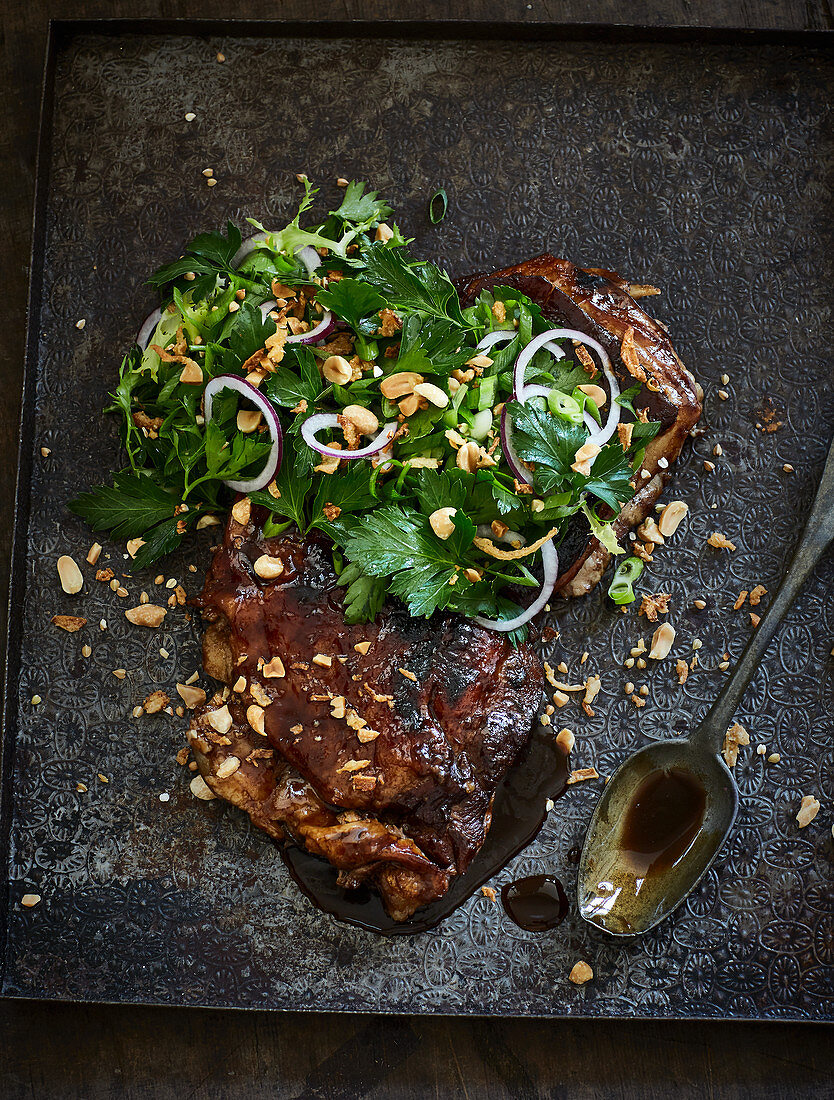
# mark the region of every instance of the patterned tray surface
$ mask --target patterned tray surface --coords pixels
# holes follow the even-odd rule
[[[288,878],[275,847],[229,807],[191,798],[187,772],[174,763],[185,723],[165,715],[133,720],[132,706],[199,667],[199,629],[180,608],[153,634],[128,625],[122,600],[91,576],[79,598],[64,597],[56,581],[55,558],[68,551],[82,562],[92,536],[62,507],[67,497],[111,467],[118,447],[113,422],[100,413],[122,352],[153,303],[143,279],[194,232],[248,216],[282,223],[298,197],[293,174],[304,169],[334,200],[336,176],[366,178],[392,198],[404,229],[456,273],[513,261],[544,249],[662,286],[656,311],[706,388],[705,434],[688,449],[666,497],[688,500],[692,517],[654,561],[642,588],[671,593],[676,656],[690,657],[700,638],[699,666],[680,687],[669,660],[637,675],[621,667],[630,647],[653,629],[633,611],[622,616],[600,594],[557,609],[556,660],[601,673],[603,688],[593,720],[561,712],[578,733],[574,767],[593,765],[604,775],[645,738],[666,738],[690,725],[720,688],[722,654],[738,655],[751,628],[747,610],[731,610],[739,589],[779,582],[822,466],[833,419],[831,287],[834,274],[832,58],[810,49],[689,45],[250,38],[207,40],[184,36],[84,33],[68,36],[58,48],[48,189],[37,368],[32,507],[25,580],[20,578],[23,630],[15,768],[5,993],[24,996],[233,1006],[460,1013],[826,1018],[834,1000],[831,807],[834,707],[834,560],[811,577],[747,696],[741,714],[754,742],[736,766],[742,810],[723,859],[673,919],[627,948],[591,932],[574,913],[549,935],[524,933],[480,893],[430,934],[387,940],[332,921],[312,908]],[[537,841],[494,882],[544,869],[575,885],[569,853],[580,842],[600,785],[577,786],[555,807]],[[205,540],[164,570],[195,593],[208,555]],[[441,184],[450,193],[450,217],[438,228],[427,224],[424,201]],[[824,800],[817,821],[800,833],[793,818],[806,792]],[[72,636],[49,626],[53,613],[81,613],[91,624]],[[591,962],[597,978],[579,990],[565,979],[580,957]],[[622,691],[627,678],[649,685],[647,705],[638,712]],[[712,551],[704,539],[717,528],[738,544],[734,553]],[[773,433],[756,430],[768,401],[783,425]],[[759,741],[782,754],[774,767],[753,751]],[[125,582],[134,597],[154,583],[149,575]],[[107,565],[122,568],[122,546],[109,545]],[[34,910],[19,905],[25,892],[43,896]],[[208,165],[220,182],[209,190],[200,172]]]

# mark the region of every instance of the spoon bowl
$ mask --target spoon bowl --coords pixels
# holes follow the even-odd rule
[[[722,758],[685,738],[650,744],[626,760],[609,781],[596,808],[583,849],[579,870],[578,907],[584,919],[614,936],[629,936],[644,933],[664,919],[694,888],[712,864],[734,822],[738,807],[738,792],[731,773]]]

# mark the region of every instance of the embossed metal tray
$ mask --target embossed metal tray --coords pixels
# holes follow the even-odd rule
[[[578,734],[574,764],[607,773],[645,738],[666,738],[690,724],[720,689],[723,655],[737,656],[751,627],[747,609],[731,610],[739,590],[778,583],[818,478],[834,420],[831,362],[834,217],[832,206],[834,58],[824,35],[640,31],[608,28],[115,23],[54,26],[45,85],[15,548],[3,761],[2,843],[7,867],[2,991],[9,996],[294,1009],[595,1016],[829,1019],[834,1001],[831,805],[834,713],[834,560],[827,560],[809,581],[748,693],[741,714],[753,741],[736,766],[742,810],[724,856],[674,918],[626,947],[590,931],[574,912],[551,934],[526,934],[480,892],[432,932],[389,940],[337,922],[314,910],[290,880],[272,843],[222,802],[196,802],[175,759],[185,722],[163,715],[133,720],[131,707],[199,666],[198,625],[180,609],[153,633],[129,627],[123,601],[85,567],[85,593],[67,598],[57,585],[55,559],[67,551],[83,562],[92,535],[63,507],[68,496],[112,468],[118,451],[115,424],[100,412],[122,353],[154,301],[143,280],[195,231],[249,215],[278,223],[294,208],[298,170],[323,183],[327,200],[336,176],[365,177],[391,197],[404,230],[457,274],[548,250],[664,287],[652,304],[706,389],[704,434],[686,450],[667,495],[689,501],[691,518],[649,569],[643,588],[671,593],[677,657],[700,659],[682,687],[666,662],[628,672],[621,663],[650,624],[612,608],[601,592],[555,610],[555,658],[603,677],[593,719],[560,712]],[[537,839],[493,883],[547,869],[574,887],[574,858],[599,787],[585,782],[559,801]],[[205,540],[164,568],[195,592],[208,554]],[[450,194],[450,216],[436,228],[426,218],[426,198],[440,185]],[[800,833],[793,816],[806,792],[824,801],[817,820]],[[50,626],[54,613],[82,614],[89,625],[72,636]],[[566,980],[578,958],[591,962],[596,978],[580,990]],[[622,690],[627,678],[650,687],[639,712]],[[704,545],[710,531],[722,530],[738,548],[720,553]],[[126,572],[122,545],[107,544],[101,563]],[[124,581],[132,594],[154,586],[151,575]],[[759,742],[782,755],[776,765],[754,751]],[[219,184],[209,190],[200,173],[212,166]],[[19,903],[27,892],[42,896],[34,909]]]

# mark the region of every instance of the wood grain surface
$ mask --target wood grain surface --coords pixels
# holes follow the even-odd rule
[[[583,1021],[570,1022],[317,1016],[12,1002],[0,1002],[0,1098],[46,1098],[253,1098],[321,1100],[416,1100],[423,1097],[510,1100],[631,1097],[822,1098],[834,1094],[831,1029],[812,1025]],[[5,253],[0,355],[0,602],[4,602],[12,521],[40,83],[48,18],[165,17],[365,19],[401,18],[638,23],[817,29],[834,27],[830,0],[561,0],[478,0],[450,4],[448,0],[238,0],[234,5],[207,0],[5,0],[0,17],[0,235]]]

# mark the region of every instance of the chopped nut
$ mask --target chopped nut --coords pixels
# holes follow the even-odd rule
[[[344,385],[352,380],[353,370],[348,360],[341,355],[330,355],[323,363],[321,368],[324,378],[329,382],[340,385]]]
[[[235,682],[231,690],[235,693],[240,694],[246,691],[247,681],[245,676],[241,675]]]
[[[230,777],[239,769],[241,762],[238,757],[232,755],[225,758],[217,768],[215,774],[220,779],[224,779]]]
[[[353,648],[356,651],[362,655],[366,655],[371,647],[371,641],[361,641],[363,642],[356,643]]]
[[[409,670],[403,668],[399,668],[398,671],[407,679],[413,682],[417,683],[417,677],[414,673]]]
[[[422,382],[414,386],[414,393],[424,398],[433,405],[439,408],[446,408],[449,403],[449,396],[441,389],[432,383]]]
[[[247,720],[252,729],[253,729],[262,736],[266,736],[264,726],[265,711],[262,707],[255,705],[250,705],[247,709],[246,714]]]
[[[177,692],[188,709],[193,709],[206,701],[206,692],[200,688],[186,685],[181,683],[177,683],[176,688]]]
[[[192,779],[189,786],[192,794],[196,797],[202,800],[212,800],[216,797],[207,785],[201,775],[195,775]]]
[[[664,541],[664,537],[653,517],[649,516],[638,528],[637,533],[639,537],[645,541],[661,545]]]
[[[271,556],[267,554],[262,554],[254,563],[253,568],[256,574],[263,579],[268,580],[276,579],[282,575],[284,571],[284,566],[283,562],[280,558]]]
[[[749,612],[751,624],[754,628],[758,626],[760,621],[760,616],[753,612]]]
[[[813,795],[807,795],[802,798],[799,810],[796,817],[799,828],[805,828],[816,816],[820,808],[820,803]]]
[[[676,659],[676,671],[678,679],[678,683],[681,685],[685,684],[688,677],[689,671],[687,663],[681,659]]]
[[[75,616],[63,615],[54,615],[51,620],[54,625],[70,633],[78,632],[88,621],[84,618]]]
[[[781,755],[777,752],[772,752],[767,758],[768,762],[772,764],[778,764],[781,760]]]
[[[210,726],[220,734],[225,736],[231,728],[233,720],[228,707],[225,703],[222,707],[208,713],[207,720]]]
[[[261,423],[264,414],[259,409],[251,410],[242,409],[238,411],[236,421],[238,430],[244,434],[249,434],[255,431]]]
[[[341,415],[348,420],[354,425],[361,435],[373,435],[379,430],[379,421],[376,415],[371,410],[359,405],[348,405],[342,411]]]
[[[250,693],[252,697],[259,706],[266,708],[271,704],[272,700],[270,696],[266,693],[264,689],[257,681],[253,681],[250,687]]]
[[[698,610],[703,610],[707,607],[706,601],[700,598],[696,598],[693,602],[693,606]]]
[[[571,465],[571,469],[585,476],[589,476],[591,471],[591,467],[595,458],[601,452],[601,447],[589,441],[580,446],[575,454],[574,461]]]
[[[152,628],[156,628],[160,626],[167,613],[166,608],[153,604],[144,604],[125,611],[125,617],[133,624]]]
[[[557,745],[562,752],[567,755],[573,750],[575,743],[575,735],[571,729],[565,727],[558,731],[555,741]]]
[[[89,564],[94,565],[98,562],[102,549],[102,545],[96,542],[94,542],[90,548],[86,557],[86,560]]]
[[[456,466],[468,473],[473,473],[478,469],[478,465],[480,448],[478,444],[472,440],[463,444],[458,450],[456,456]]]
[[[244,496],[233,505],[231,511],[232,516],[238,524],[245,526],[250,522],[251,514],[251,502],[248,496]]]
[[[57,568],[62,589],[68,594],[76,594],[81,591],[83,584],[83,577],[78,566],[72,557],[64,555],[57,560]]]
[[[331,716],[338,719],[344,718],[346,710],[346,699],[342,696],[335,696],[330,700],[331,712]]]
[[[437,536],[444,540],[448,539],[455,531],[455,525],[452,518],[457,513],[457,509],[452,507],[444,507],[435,510],[429,517],[429,522],[432,529]]]
[[[322,667],[328,668],[332,667],[332,656],[320,653],[316,653],[312,659],[312,663]]]
[[[386,223],[382,222],[378,226],[375,233],[374,241],[386,243],[393,238],[393,230]]]
[[[586,983],[594,977],[593,970],[589,964],[583,961],[579,961],[572,968],[569,975],[569,980],[575,985],[580,986]]]
[[[661,660],[668,656],[675,638],[676,634],[674,627],[668,623],[664,623],[653,633],[651,648],[648,656],[650,659]]]
[[[657,526],[660,532],[665,538],[674,534],[689,509],[687,504],[679,500],[671,502],[664,507],[660,515]]]
[[[495,889],[489,886],[482,886],[481,891],[482,895],[486,897],[493,902],[497,902],[497,895]]]
[[[30,908],[37,906],[41,900],[41,895],[33,893],[27,893],[22,896],[20,900],[21,905],[25,907]]]
[[[570,702],[570,696],[558,690],[553,693],[552,698],[554,704],[561,709],[563,707]]]
[[[276,656],[271,659],[268,663],[263,666],[262,673],[265,678],[282,678],[286,675],[284,665],[281,658]]]

